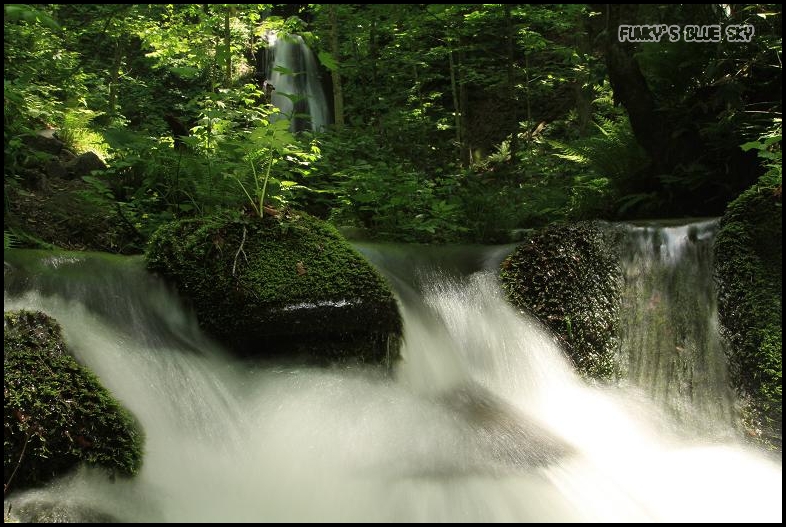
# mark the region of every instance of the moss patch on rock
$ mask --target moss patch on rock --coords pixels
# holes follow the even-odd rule
[[[755,436],[760,430],[763,441],[780,448],[782,441],[782,202],[779,182],[763,180],[746,191],[729,205],[721,221],[721,227],[715,242],[715,271],[719,292],[719,318],[725,337],[730,341],[729,358],[732,380],[735,387],[751,401],[746,416],[749,432]]]
[[[244,354],[258,356],[287,355],[323,362],[352,357],[365,362],[382,362],[397,354],[402,324],[395,299],[381,276],[329,225],[306,214],[290,212],[277,217],[251,217],[231,212],[225,212],[207,218],[178,221],[163,226],[152,237],[146,257],[148,268],[170,280],[192,304],[202,327],[218,339]]]
[[[550,226],[538,231],[530,232],[522,244],[502,263],[501,276],[503,285],[508,297],[516,307],[535,316],[554,332],[579,372],[594,378],[609,378],[619,370],[616,361],[618,343],[619,321],[618,310],[620,305],[622,280],[617,249],[619,239],[611,227],[598,223],[583,222],[575,224]]]
[[[10,488],[20,488],[43,483],[83,462],[104,467],[113,474],[134,475],[141,467],[143,436],[133,417],[111,396],[94,375],[76,362],[66,349],[59,325],[51,318],[40,312],[17,311],[4,313],[4,479]]]

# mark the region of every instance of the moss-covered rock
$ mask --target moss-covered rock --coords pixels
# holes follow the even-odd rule
[[[4,479],[13,489],[43,483],[83,462],[104,467],[114,474],[134,475],[141,467],[143,436],[131,415],[101,385],[95,376],[76,362],[65,347],[58,324],[45,314],[38,312],[17,311],[4,313]]]
[[[729,339],[729,358],[732,380],[736,388],[751,400],[747,411],[749,430],[754,435],[759,429],[765,442],[781,447],[782,441],[782,203],[779,183],[763,180],[742,194],[729,205],[721,221],[721,227],[715,243],[716,278],[719,290],[719,318],[724,334]]]
[[[148,268],[171,280],[194,307],[201,326],[218,339],[241,353],[257,356],[287,355],[323,363],[350,357],[369,362],[384,362],[397,355],[402,323],[394,297],[382,278],[331,226],[304,213],[288,213],[279,217],[252,217],[226,212],[206,218],[173,222],[162,227],[152,237],[146,257]]]
[[[582,222],[575,224],[550,226],[538,231],[530,232],[524,242],[502,263],[501,278],[509,299],[520,309],[533,315],[547,325],[557,336],[569,356],[579,371],[594,378],[608,378],[617,371],[616,356],[619,326],[618,311],[621,299],[621,275],[617,250],[618,238],[612,228],[603,224]]]

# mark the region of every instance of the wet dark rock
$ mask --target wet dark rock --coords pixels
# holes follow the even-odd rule
[[[619,334],[619,315],[622,280],[618,251],[619,237],[613,227],[602,223],[583,222],[574,224],[549,226],[545,228],[521,233],[526,238],[501,265],[502,284],[509,298],[516,307],[534,316],[553,331],[578,370],[592,378],[608,378],[617,372],[616,356]]]
[[[93,170],[106,170],[107,166],[94,152],[85,152],[74,159],[66,163],[65,167],[67,171],[67,176],[69,179],[80,178],[84,176],[90,175]]]

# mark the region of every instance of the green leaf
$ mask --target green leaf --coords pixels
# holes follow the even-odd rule
[[[273,68],[273,71],[280,73],[284,75],[293,75],[297,73],[295,71],[279,65]]]
[[[278,151],[279,153],[284,152],[286,146],[295,142],[295,136],[289,131],[290,123],[288,119],[280,119],[266,125],[260,125],[250,134],[251,146],[252,150],[268,148]]]
[[[276,95],[283,96],[287,98],[295,104],[301,100],[305,99],[306,97],[302,95],[294,94],[283,92],[276,92]]]
[[[39,10],[33,8],[27,5],[17,4],[4,5],[4,10],[5,20],[12,22],[23,20],[29,23],[37,23],[53,30],[59,30],[60,28],[56,21],[47,14]]]
[[[318,58],[321,64],[331,71],[334,71],[338,69],[338,63],[335,59],[332,54],[326,51],[319,51]]]
[[[199,74],[199,70],[197,68],[186,66],[180,67],[175,67],[171,69],[172,72],[181,77],[185,79],[191,79],[195,77]]]
[[[752,149],[760,149],[764,148],[764,144],[758,141],[755,141],[751,142],[745,143],[741,145],[741,149],[746,152]]]

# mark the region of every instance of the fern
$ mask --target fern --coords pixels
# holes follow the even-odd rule
[[[591,164],[591,160],[587,157],[584,154],[581,150],[567,144],[554,140],[547,140],[549,145],[559,152],[553,155],[557,157],[584,166],[588,166]]]
[[[15,247],[19,245],[19,241],[17,236],[13,233],[7,230],[4,230],[4,250],[10,249]]]
[[[18,247],[31,248],[50,250],[56,250],[58,247],[20,229],[9,228],[9,230],[4,230],[4,249],[14,248]]]
[[[627,117],[616,121],[603,116],[596,115],[594,119],[598,134],[578,139],[568,143],[549,141],[549,144],[557,150],[556,157],[578,164],[589,169],[599,176],[619,181],[631,176],[648,164],[648,159],[645,152],[637,143]]]
[[[62,127],[58,132],[59,138],[74,151],[78,153],[89,151],[93,151],[106,160],[108,147],[102,135],[94,131],[90,128],[92,121],[102,113],[83,108],[70,108],[65,111]]]
[[[505,163],[510,161],[511,155],[510,144],[510,140],[507,139],[495,147],[495,152],[489,155],[487,159],[490,164],[498,164]]]

